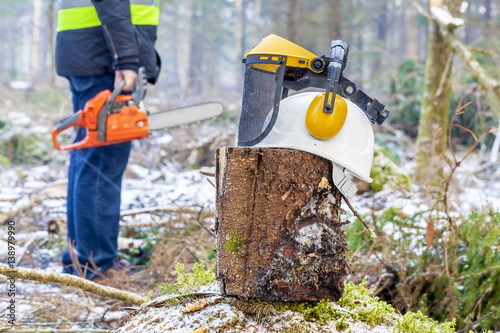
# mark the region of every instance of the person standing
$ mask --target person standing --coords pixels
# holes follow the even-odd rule
[[[72,96],[73,112],[83,109],[86,102],[99,92],[107,89],[112,90],[124,79],[125,83],[123,91],[131,91],[135,85],[138,78],[137,72],[139,67],[144,67],[148,81],[153,84],[157,81],[161,64],[160,58],[155,49],[160,12],[158,0],[59,0],[56,46],[56,73],[68,79]],[[127,142],[105,146],[71,150],[68,174],[67,207],[67,226],[68,244],[62,255],[63,272],[91,279],[104,275],[119,264],[114,261],[118,253],[117,242],[119,231],[121,184],[131,148],[131,142]],[[82,140],[85,136],[85,129],[79,129],[74,142]]]

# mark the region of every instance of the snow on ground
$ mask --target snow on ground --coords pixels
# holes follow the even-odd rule
[[[124,179],[122,187],[122,208],[130,207],[150,198],[154,198],[157,205],[167,205],[175,202],[178,204],[182,202],[191,205],[195,206],[215,207],[215,189],[207,180],[207,176],[202,175],[199,169],[179,172],[169,170],[167,167],[160,170],[149,170],[139,165],[129,165],[130,170],[141,175],[138,179]],[[216,168],[203,168],[202,170],[208,172],[214,172]]]
[[[169,162],[158,163],[154,165],[146,159],[162,153],[157,147],[168,147],[175,151],[172,145],[178,145],[177,150],[185,149],[188,144],[168,133],[154,139],[154,146],[150,152],[143,153],[146,160],[137,159],[132,160],[127,169],[128,175],[123,181],[122,202],[122,210],[147,207],[174,205],[190,207],[195,206],[204,207],[210,210],[215,210],[215,189],[207,180],[207,176],[201,174],[199,169],[182,168]],[[65,221],[65,184],[67,164],[67,155],[58,153],[51,164],[30,167],[24,166],[15,166],[1,170],[0,185],[0,222],[13,215],[18,219],[16,234],[40,232],[45,232],[47,220],[53,218]],[[496,210],[500,209],[500,169],[494,166],[480,173],[474,173],[480,166],[479,158],[471,156],[456,173],[451,193],[453,209],[465,215],[471,210],[479,210],[490,207]],[[430,208],[428,200],[415,185],[411,192],[395,190],[389,188],[377,193],[360,193],[351,200],[355,208],[362,214],[369,213],[374,207],[378,212],[388,207],[400,207],[404,213],[411,215]],[[27,295],[34,289],[37,293],[58,294],[57,287],[45,287],[35,284],[18,282],[19,293]],[[410,175],[415,165],[410,161],[402,164],[401,169]],[[0,241],[0,260],[4,261],[7,243]],[[45,265],[45,269],[57,271],[59,267],[56,260]],[[200,137],[207,137],[206,133],[214,129],[202,128]],[[19,123],[25,125],[26,118],[16,114]],[[204,172],[214,172],[214,167],[203,167]],[[35,215],[42,220],[34,221],[26,220]],[[5,238],[5,227],[0,232],[0,238]],[[189,145],[194,148],[204,142],[191,143]],[[19,254],[24,250],[21,243],[18,247]],[[51,260],[52,252],[45,255]],[[5,293],[5,288],[1,287],[0,293]],[[186,159],[183,164],[189,164]]]

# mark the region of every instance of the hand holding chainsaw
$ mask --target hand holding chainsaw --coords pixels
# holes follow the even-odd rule
[[[52,140],[56,149],[67,150],[100,146],[140,139],[148,138],[150,131],[163,129],[206,119],[222,114],[223,107],[220,103],[214,102],[199,104],[168,111],[164,111],[151,114],[140,106],[146,92],[147,83],[144,68],[140,67],[135,90],[130,94],[121,94],[125,86],[125,80],[121,80],[113,92],[106,90],[99,93],[85,104],[84,109],[60,121],[52,131]],[[60,133],[74,126],[81,126],[86,132],[85,138],[80,141],[64,146],[60,145],[57,138]]]
[[[130,91],[134,88],[136,84],[138,79],[138,75],[136,71],[128,69],[123,69],[125,70],[119,70],[115,71],[115,80],[114,87],[118,86],[121,82],[121,81],[125,81],[125,85],[123,88],[124,91]]]

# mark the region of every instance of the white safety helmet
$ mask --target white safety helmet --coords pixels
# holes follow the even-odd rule
[[[364,113],[353,103],[347,100],[347,116],[341,129],[333,138],[326,140],[319,139],[311,135],[306,128],[306,115],[310,105],[315,98],[322,95],[316,92],[305,92],[290,96],[282,100],[280,104],[280,111],[274,125],[269,133],[257,146],[262,147],[274,147],[291,148],[309,152],[327,159],[343,167],[351,174],[366,182],[371,183],[370,173],[373,159],[374,147],[374,138],[372,126]]]
[[[389,113],[382,104],[356,88],[355,84],[341,76],[347,57],[347,44],[340,41],[332,42],[331,57],[318,57],[297,45],[275,35],[270,35],[262,40],[243,60],[246,64],[241,114],[238,135],[238,147],[275,147],[296,149],[312,153],[332,161],[333,165],[333,182],[341,192],[349,198],[356,192],[356,188],[350,179],[345,176],[344,170],[366,182],[371,182],[370,174],[374,150],[374,137],[371,123],[381,124]],[[322,91],[297,92],[305,88],[323,88]],[[291,94],[291,90],[299,93]]]

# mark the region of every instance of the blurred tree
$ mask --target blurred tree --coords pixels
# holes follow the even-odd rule
[[[453,67],[453,59],[454,53],[449,41],[444,38],[435,19],[429,19],[429,32],[428,49],[425,73],[424,89],[415,156],[416,164],[414,179],[417,183],[424,184],[443,178],[444,154],[447,149],[447,131],[449,119],[451,90],[451,75]],[[430,0],[429,5],[439,7],[446,6],[453,17],[458,16],[462,0]]]
[[[328,22],[329,34],[331,39],[334,40],[342,39],[342,19],[341,21],[342,14],[340,0],[328,0],[328,18],[329,18]]]
[[[235,36],[235,52],[236,56],[235,65],[235,73],[240,74],[240,78],[237,82],[237,91],[241,90],[243,72],[242,68],[241,61],[244,57],[245,51],[245,45],[246,35],[245,31],[246,21],[246,15],[245,11],[246,7],[246,0],[235,0],[235,15],[237,19],[236,21]]]
[[[405,52],[407,56],[413,59],[418,59],[418,33],[419,33],[417,17],[417,12],[415,8],[409,5],[404,12],[405,17],[406,32],[405,30],[406,35]]]
[[[299,16],[297,11],[298,7],[298,0],[288,0],[287,15],[287,36],[289,40],[295,43],[299,43],[298,37],[298,33],[299,27],[301,24],[299,22]]]
[[[32,66],[31,75],[31,82],[37,82],[41,80],[41,66],[42,68],[41,59],[41,41],[42,19],[42,0],[33,0],[32,30],[32,54],[34,55],[31,60],[31,68]]]
[[[192,87],[191,66],[193,61],[192,50],[193,29],[194,17],[194,7],[193,0],[184,0],[177,2],[175,19],[176,18],[175,32],[174,37],[176,49],[174,51],[176,62],[177,76],[179,84],[179,89],[183,98]]]
[[[56,0],[48,0],[47,11],[48,37],[47,37],[50,57],[49,58],[49,84],[51,87],[55,87],[55,41],[56,19],[57,13],[56,4]]]

